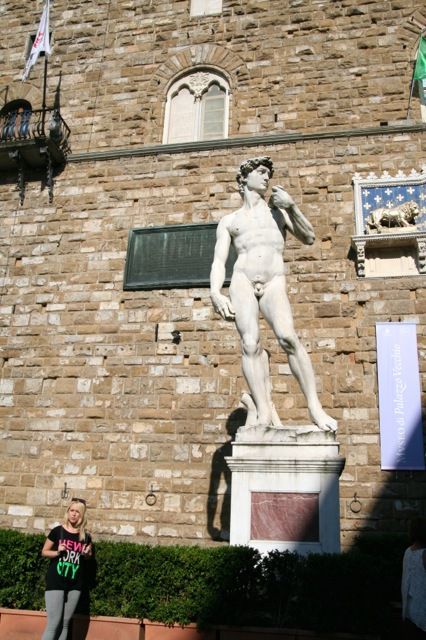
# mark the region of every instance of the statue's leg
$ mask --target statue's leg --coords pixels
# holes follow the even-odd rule
[[[251,427],[257,425],[257,409],[252,397],[249,393],[245,392],[242,395],[239,406],[243,407],[246,410],[247,414],[246,420],[244,424],[245,427]]]
[[[270,376],[269,359],[269,353],[264,349],[262,352],[262,359],[266,389],[271,410],[271,422],[272,426],[282,426],[281,421],[277,413],[271,397],[272,388]],[[248,427],[257,425],[258,421],[257,414],[257,409],[253,399],[249,393],[246,392],[242,394],[240,405],[246,409],[247,413],[247,417],[244,426]]]
[[[272,386],[270,372],[270,354],[265,348],[262,353],[262,357],[264,368],[264,372],[266,389],[269,403],[271,408],[271,422],[273,426],[281,426],[281,421],[278,415],[275,407],[272,400]]]
[[[267,286],[264,294],[260,301],[260,308],[265,318],[272,328],[281,346],[287,354],[290,368],[307,400],[308,407],[312,420],[321,430],[334,430],[338,427],[336,421],[325,413],[318,398],[314,373],[310,359],[305,349],[295,333],[292,314],[290,304],[287,296],[284,275],[273,279]]]
[[[235,321],[237,329],[241,337],[242,353],[242,369],[251,395],[257,410],[257,425],[271,426],[272,416],[265,379],[265,372],[263,356],[263,351],[260,345],[259,322],[259,305],[250,282],[243,274],[233,274],[230,290],[230,298],[235,311]]]

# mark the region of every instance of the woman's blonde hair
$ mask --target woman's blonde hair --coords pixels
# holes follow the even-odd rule
[[[71,507],[76,508],[80,514],[80,518],[79,522],[76,527],[79,532],[79,540],[84,541],[86,537],[87,518],[86,515],[86,505],[80,500],[74,499],[68,506],[64,516],[63,522],[63,526],[68,525],[68,513]]]

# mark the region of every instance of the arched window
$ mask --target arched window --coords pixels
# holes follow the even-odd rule
[[[228,131],[229,87],[225,80],[218,74],[210,71],[197,71],[182,77],[173,83],[168,92],[166,106],[163,143],[174,143],[194,141],[218,139],[227,137]]]
[[[32,111],[31,105],[28,101],[21,99],[17,99],[5,105],[0,111],[0,139],[5,140],[12,140],[29,138],[30,133],[30,122]]]

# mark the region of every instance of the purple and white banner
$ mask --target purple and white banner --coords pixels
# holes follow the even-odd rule
[[[376,324],[377,356],[381,453],[381,468],[385,470],[425,470],[425,460],[423,440],[421,398],[418,355],[417,348],[416,327],[415,323],[388,322]]]

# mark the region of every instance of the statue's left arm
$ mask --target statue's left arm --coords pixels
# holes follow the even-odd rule
[[[309,245],[313,244],[315,240],[315,233],[312,225],[300,210],[291,196],[280,186],[277,186],[272,189],[273,192],[270,199],[270,203],[276,207],[279,208],[284,218],[285,225],[293,235],[303,243]]]

